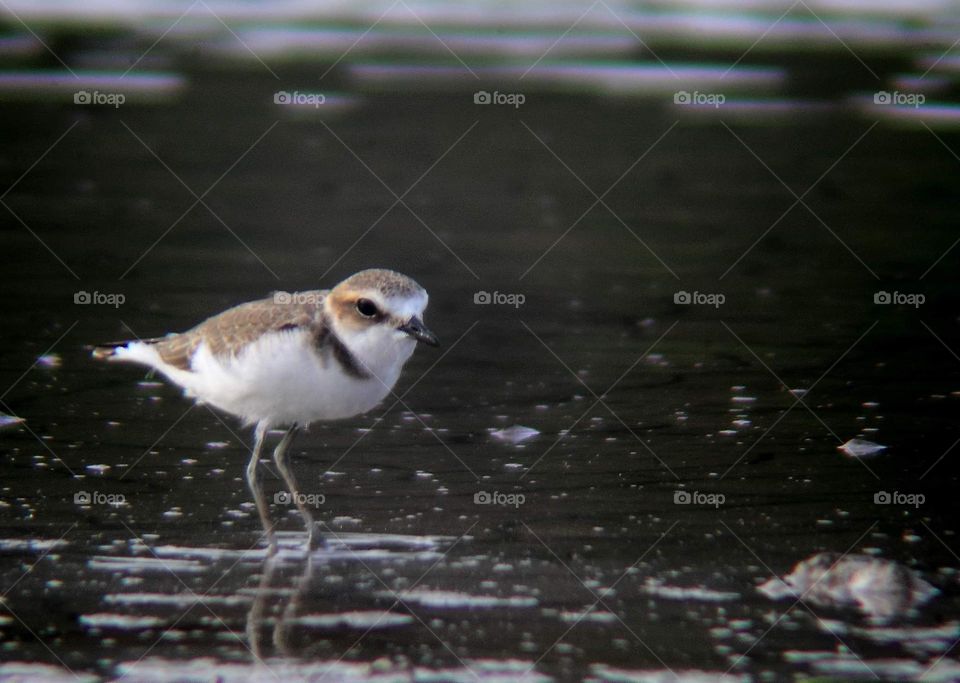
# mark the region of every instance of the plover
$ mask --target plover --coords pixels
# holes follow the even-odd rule
[[[328,290],[276,292],[268,298],[238,305],[212,317],[187,331],[156,338],[103,344],[93,349],[94,358],[135,363],[151,367],[184,390],[185,395],[240,418],[247,425],[255,425],[255,441],[245,475],[269,542],[269,552],[276,552],[276,541],[262,485],[256,472],[268,430],[286,426],[286,431],[273,453],[274,461],[308,528],[308,548],[316,548],[321,538],[290,468],[286,453],[297,430],[314,422],[352,417],[372,409],[390,393],[418,341],[436,347],[439,340],[422,322],[429,295],[417,282],[393,270],[371,269],[357,273]]]

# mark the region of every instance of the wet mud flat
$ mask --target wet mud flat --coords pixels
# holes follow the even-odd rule
[[[669,67],[639,57],[630,33],[595,36],[615,29],[591,15],[578,39],[519,79],[536,56],[507,63],[466,56],[476,80],[440,46],[425,53],[378,29],[333,71],[289,58],[290,46],[328,44],[332,36],[239,30],[279,79],[232,39],[205,43],[175,31],[126,89],[122,106],[76,104],[72,93],[116,85],[92,78],[110,54],[142,54],[138,41],[51,43],[76,66],[82,85],[1,79],[5,248],[0,410],[11,417],[0,431],[0,676],[146,680],[477,680],[768,680],[817,675],[870,680],[955,680],[959,622],[954,497],[960,370],[955,277],[957,139],[948,108],[876,105],[873,92],[920,91],[948,106],[954,93],[950,59],[935,62],[941,42],[915,18],[896,49],[872,53],[857,21],[830,23],[878,77],[842,48],[764,50],[724,73],[742,51],[677,45],[669,20],[643,18],[650,42]],[[314,428],[294,443],[293,464],[329,539],[327,548],[305,555],[301,522],[272,474],[266,478],[282,551],[270,560],[242,474],[253,436],[231,419],[191,404],[157,378],[91,361],[89,344],[188,328],[214,312],[271,291],[323,287],[371,265],[413,274],[432,296],[426,319],[445,344],[438,354],[414,356],[392,399],[366,416]],[[540,49],[512,34],[477,42],[440,31],[454,50]],[[819,552],[865,565],[820,581]],[[476,103],[479,90],[525,93],[521,106]],[[917,604],[902,601],[902,583],[917,579],[938,591]],[[775,31],[783,41],[812,29],[792,14]],[[324,93],[324,104],[278,102],[278,92]],[[57,68],[27,49],[8,67]],[[693,101],[694,92],[724,93],[724,101]],[[364,29],[338,35],[346,48]]]

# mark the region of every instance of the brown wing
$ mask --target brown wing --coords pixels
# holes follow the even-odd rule
[[[204,342],[215,356],[234,356],[245,346],[265,333],[284,329],[299,328],[312,329],[319,337],[325,327],[322,305],[327,289],[289,294],[280,292],[268,298],[239,305],[210,318],[187,332],[171,335],[156,341],[155,347],[163,361],[180,369],[189,370],[192,357],[199,345]],[[277,303],[285,300],[291,303]]]

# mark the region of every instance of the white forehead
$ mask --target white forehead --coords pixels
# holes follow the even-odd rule
[[[394,293],[390,296],[385,296],[383,292],[377,289],[371,289],[364,292],[363,296],[375,302],[380,309],[387,314],[406,321],[413,316],[422,317],[428,303],[428,296],[425,289],[403,294]]]
[[[402,296],[394,296],[386,299],[384,309],[394,316],[406,320],[413,316],[422,317],[428,303],[428,294],[423,290],[410,295]]]

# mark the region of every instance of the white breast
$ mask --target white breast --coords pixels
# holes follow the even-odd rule
[[[196,398],[242,418],[249,423],[266,420],[272,425],[296,423],[305,424],[319,420],[329,420],[350,417],[370,410],[384,399],[397,381],[405,358],[386,367],[376,367],[377,376],[363,380],[345,372],[333,355],[317,353],[312,335],[302,329],[276,332],[265,335],[232,358],[214,357],[204,344],[199,347],[192,360],[192,372],[180,372],[174,379]]]

